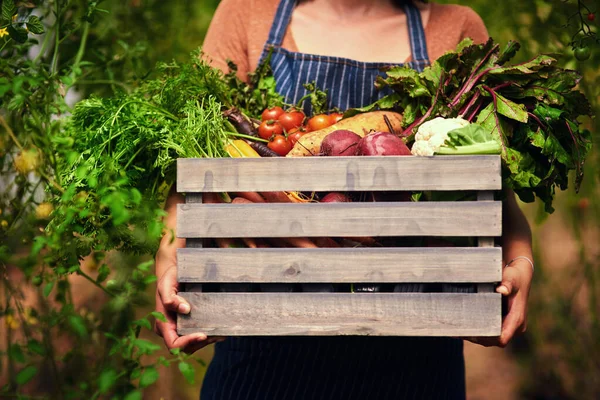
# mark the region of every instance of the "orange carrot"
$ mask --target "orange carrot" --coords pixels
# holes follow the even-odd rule
[[[254,203],[264,203],[265,199],[257,192],[232,192],[231,195],[243,198],[250,201]]]

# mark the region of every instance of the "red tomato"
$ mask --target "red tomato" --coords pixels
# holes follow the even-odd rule
[[[282,135],[276,135],[268,144],[269,148],[281,156],[284,156],[291,150],[292,146],[288,140]]]
[[[293,147],[300,138],[306,133],[303,129],[304,128],[294,128],[289,132],[288,136],[288,140],[290,143],[292,147]]]
[[[330,123],[332,125],[338,122],[343,118],[343,114],[339,113],[333,113],[329,115]]]
[[[283,129],[281,125],[276,121],[268,120],[263,122],[259,125],[258,130],[259,136],[264,139],[269,139],[275,135],[280,135],[283,133]]]
[[[331,125],[331,122],[329,116],[324,114],[320,114],[315,116],[314,116],[308,120],[307,126],[309,131],[315,131],[326,128]]]
[[[595,19],[595,15],[594,13],[590,13],[587,15],[587,19],[591,22],[593,22]]]
[[[305,118],[305,114],[301,111],[295,110],[291,110],[280,115],[277,119],[286,132],[287,132],[294,128],[301,126]]]
[[[262,112],[261,119],[262,121],[273,120],[277,120],[277,119],[280,115],[284,113],[284,111],[281,107],[277,106],[274,107],[266,109]]]

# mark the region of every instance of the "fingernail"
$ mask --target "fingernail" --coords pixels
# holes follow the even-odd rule
[[[207,338],[207,336],[203,334],[197,334],[195,338],[196,340],[201,341],[206,340]]]
[[[189,305],[184,303],[181,303],[178,308],[178,312],[182,314],[186,314],[190,313],[191,310]]]
[[[508,290],[505,286],[501,286],[497,288],[497,292],[502,294],[506,295],[508,294]]]

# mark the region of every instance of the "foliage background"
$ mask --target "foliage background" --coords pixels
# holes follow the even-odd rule
[[[600,158],[596,147],[586,166],[586,178],[579,195],[570,190],[559,195],[556,202],[557,212],[545,219],[540,204],[523,205],[534,230],[536,261],[536,273],[531,295],[528,333],[502,352],[488,349],[469,348],[467,354],[467,371],[475,362],[475,358],[488,357],[493,367],[498,357],[504,357],[517,373],[510,375],[512,390],[509,397],[537,399],[600,399],[600,248]],[[186,61],[191,51],[201,44],[218,0],[202,0],[193,2],[149,0],[105,0],[98,6],[107,12],[96,12],[89,27],[87,47],[80,61],[90,63],[78,77],[76,89],[66,101],[93,94],[109,95],[118,90],[129,90],[140,79],[151,75],[156,61]],[[576,10],[577,0],[508,0],[493,3],[485,0],[450,1],[470,6],[483,18],[492,37],[501,42],[516,39],[523,44],[518,58],[524,61],[539,52],[561,52],[565,54],[561,61],[564,66],[580,70],[584,77],[581,87],[593,104],[596,115],[600,115],[600,46],[594,45],[591,59],[577,63],[568,46],[576,25],[566,26],[567,17]],[[0,337],[6,338],[0,345],[2,361],[0,379],[12,379],[25,369],[20,356],[9,344],[18,338],[18,331],[29,324],[36,330],[36,312],[43,314],[43,298],[29,277],[2,263],[3,291]],[[204,372],[203,363],[196,370],[196,385],[186,385],[176,363],[160,370],[160,378],[145,390],[146,398],[197,398],[198,384]],[[100,311],[100,304],[109,302],[108,297],[79,275],[69,277],[75,312],[87,321]],[[72,34],[66,32],[63,26],[65,40],[61,42],[57,69],[68,68],[77,57],[82,30],[74,25]],[[73,15],[64,16],[66,22],[76,22],[98,2],[81,0],[68,2],[56,0],[47,2],[38,1],[31,4],[69,7]],[[111,277],[117,280],[131,274],[132,266],[143,260],[115,255],[110,260],[114,270]],[[18,323],[9,311],[10,297],[6,288],[11,284],[20,288],[24,308]],[[131,310],[139,319],[150,311],[153,288],[149,283],[145,297]],[[490,368],[483,398],[494,398],[493,382],[507,378],[496,376]],[[98,273],[97,259],[89,258],[81,269],[93,276]],[[73,340],[55,332],[57,350],[73,345]],[[32,393],[53,385],[43,380],[25,387],[25,392]],[[584,121],[593,133],[594,142],[598,143],[598,119]],[[146,364],[170,355],[163,350],[141,359]],[[160,345],[162,341],[146,329],[139,337]],[[19,94],[14,92],[1,106],[0,115],[12,115],[6,104]],[[23,137],[32,134],[23,125],[14,127],[15,133]],[[212,349],[208,348],[198,353],[199,358],[209,362]],[[63,361],[73,369],[85,367],[84,357],[79,362]],[[471,394],[482,390],[473,378],[468,385]],[[0,127],[0,141],[8,142],[7,130]],[[17,77],[1,72],[0,79],[16,81]],[[585,1],[590,8],[598,10],[598,2]],[[6,196],[0,194],[0,207],[5,208]],[[84,344],[93,347],[97,340],[89,338]],[[85,375],[73,375],[78,379],[85,379]],[[11,242],[13,251],[19,244]],[[20,323],[18,330],[10,326]],[[40,130],[39,136],[50,131]],[[83,350],[74,354],[87,355]],[[133,315],[125,315],[131,322]],[[28,76],[24,69],[21,76]]]

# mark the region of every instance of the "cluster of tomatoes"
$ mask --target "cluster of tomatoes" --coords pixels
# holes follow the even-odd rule
[[[261,123],[258,128],[258,133],[261,138],[269,140],[268,147],[279,155],[284,156],[290,151],[298,140],[305,134],[309,132],[327,128],[342,119],[342,114],[338,113],[326,114],[319,114],[307,119],[305,115],[301,110],[293,108],[286,110],[278,106],[264,110],[261,116]]]

